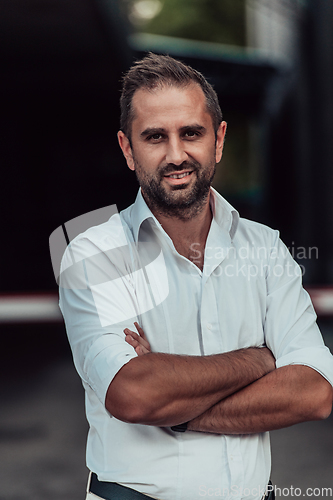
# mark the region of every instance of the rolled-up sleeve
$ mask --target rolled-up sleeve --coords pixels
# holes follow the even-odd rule
[[[288,365],[295,364],[307,365],[318,372],[333,385],[333,357],[329,350],[324,344],[322,337],[316,322],[316,314],[308,294],[302,286],[302,271],[290,254],[287,248],[279,238],[278,232],[275,232],[275,238],[273,242],[267,267],[267,295],[265,329],[266,343],[275,356],[277,368]]]
[[[131,277],[128,270],[124,270],[124,261],[114,262],[110,261],[110,255],[115,256],[115,252],[103,252],[87,239],[83,238],[71,244],[66,251],[62,261],[59,292],[60,299],[59,304],[65,321],[66,329],[74,360],[75,366],[81,378],[93,389],[100,401],[104,404],[107,390],[113,378],[124,365],[137,355],[132,347],[125,342],[124,328],[133,326],[133,322],[138,320],[135,307],[135,296],[131,283]],[[123,252],[117,252],[120,257]],[[117,283],[119,290],[117,294]]]

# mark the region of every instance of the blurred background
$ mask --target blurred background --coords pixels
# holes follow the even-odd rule
[[[73,367],[62,320],[57,304],[57,291],[49,251],[49,236],[57,228],[73,218],[114,203],[120,211],[134,201],[138,187],[134,175],[126,166],[116,140],[119,118],[120,78],[133,61],[149,51],[175,56],[204,73],[217,91],[228,129],[224,153],[214,185],[238,210],[242,216],[262,222],[280,230],[282,238],[303,269],[305,285],[313,300],[326,343],[333,347],[333,139],[333,2],[325,0],[0,0],[0,28],[1,106],[0,129],[2,195],[0,199],[2,218],[0,289],[0,323],[4,349],[1,363],[0,466],[0,500],[78,500],[84,498],[86,475],[84,456],[86,428],[82,387]],[[323,422],[309,423],[272,433],[273,459],[273,481],[280,487],[332,487],[333,421],[331,417]]]

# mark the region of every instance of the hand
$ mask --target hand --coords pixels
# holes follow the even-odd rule
[[[139,356],[149,353],[151,351],[149,342],[147,340],[143,330],[136,321],[134,324],[138,332],[137,333],[129,329],[128,328],[124,329],[125,337],[126,342],[131,345]]]

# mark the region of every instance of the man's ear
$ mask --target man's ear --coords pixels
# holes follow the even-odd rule
[[[126,160],[127,164],[130,169],[134,171],[135,169],[135,165],[132,150],[129,139],[127,137],[122,131],[118,131],[117,135],[119,144],[122,151]]]
[[[222,157],[223,148],[224,144],[225,136],[227,127],[227,123],[224,121],[222,121],[217,131],[216,136],[216,163],[219,163]]]

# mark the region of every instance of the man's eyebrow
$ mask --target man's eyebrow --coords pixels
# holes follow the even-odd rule
[[[204,132],[206,131],[206,128],[204,126],[197,124],[192,124],[194,125],[190,125],[182,127],[181,128],[180,130],[183,132],[189,131]]]
[[[150,135],[161,134],[165,133],[167,131],[163,128],[147,128],[142,132],[141,132],[140,136],[142,137],[146,137]]]
[[[142,132],[141,132],[140,136],[144,138],[151,135],[160,134],[165,134],[167,129],[155,127],[150,127],[152,128],[147,128]],[[183,127],[179,128],[182,133],[189,131],[204,132],[207,130],[204,126],[198,124],[194,124],[190,125],[187,125]]]

